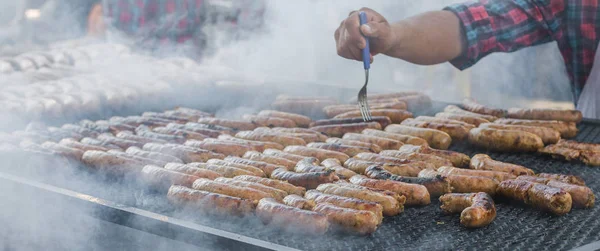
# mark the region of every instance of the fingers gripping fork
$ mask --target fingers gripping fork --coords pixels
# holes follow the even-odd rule
[[[368,103],[367,96],[367,86],[369,78],[370,60],[370,52],[369,39],[363,35],[366,41],[366,45],[364,49],[362,49],[362,58],[365,71],[365,83],[358,93],[358,103],[360,112],[362,117],[365,122],[372,120],[371,113]],[[359,14],[360,25],[366,24],[367,20],[366,13],[362,11]]]

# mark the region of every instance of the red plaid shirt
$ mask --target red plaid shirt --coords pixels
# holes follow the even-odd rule
[[[559,47],[572,83],[575,102],[579,97],[580,93],[591,71],[600,37],[600,5],[598,0],[479,0],[450,6],[444,9],[454,12],[461,20],[464,33],[466,37],[466,50],[464,54],[450,63],[460,69],[468,68],[487,55],[494,52],[512,52],[522,48],[541,44],[556,41]]]

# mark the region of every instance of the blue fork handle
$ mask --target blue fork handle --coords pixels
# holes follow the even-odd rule
[[[362,56],[364,68],[366,70],[370,69],[370,47],[369,38],[363,35],[366,41],[366,45],[364,49],[362,49]],[[360,25],[362,26],[368,22],[367,19],[366,13],[364,11],[360,11],[359,14]]]

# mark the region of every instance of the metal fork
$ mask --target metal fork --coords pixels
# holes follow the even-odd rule
[[[366,45],[364,49],[362,49],[362,58],[365,71],[365,83],[358,93],[358,103],[360,112],[362,117],[365,122],[372,120],[371,113],[368,103],[367,96],[367,86],[369,78],[370,60],[370,50],[369,39],[363,35],[366,41]],[[366,24],[367,20],[366,13],[362,11],[359,14],[360,25]]]

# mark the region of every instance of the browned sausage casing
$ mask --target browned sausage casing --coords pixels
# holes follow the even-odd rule
[[[595,202],[595,196],[593,192],[589,187],[571,184],[555,180],[534,176],[520,176],[516,178],[519,180],[526,180],[532,182],[544,184],[549,186],[563,189],[571,195],[572,199],[572,206],[575,208],[590,208],[594,206]]]
[[[263,151],[266,149],[276,149],[281,150],[285,147],[284,146],[278,143],[272,142],[256,141],[252,140],[247,140],[234,137],[230,135],[221,135],[216,139],[219,140],[230,142],[234,142],[250,146],[256,149],[254,150],[257,151]],[[209,140],[211,139],[206,139]]]
[[[198,190],[228,195],[241,198],[250,200],[257,204],[260,199],[266,198],[270,198],[270,195],[268,193],[251,188],[245,187],[241,187],[228,184],[221,183],[214,181],[202,178],[200,178],[193,182],[192,188]]]
[[[500,183],[497,191],[498,195],[504,197],[521,202],[547,212],[557,215],[563,215],[571,211],[572,203],[572,199],[569,193],[560,188],[556,188],[545,185],[524,180],[508,180]]]
[[[203,140],[209,137],[209,136],[199,133],[191,131],[173,128],[162,127],[158,127],[153,129],[152,130],[152,131],[157,133],[164,134],[180,136],[186,138],[186,139]]]
[[[190,188],[194,181],[200,177],[190,175],[170,170],[160,167],[151,165],[147,165],[141,169],[141,177],[144,182],[150,186],[157,189],[161,189],[167,190],[172,185],[182,185]]]
[[[367,187],[395,192],[406,197],[405,205],[414,206],[420,206],[427,205],[431,203],[430,199],[430,195],[425,186],[417,184],[412,184],[389,180],[383,180],[371,179],[361,175],[356,175],[350,178],[350,182],[354,184]]]
[[[329,221],[341,227],[343,231],[347,231],[363,235],[370,234],[376,231],[379,224],[379,221],[377,217],[373,212],[340,207],[327,203],[319,203],[314,207],[313,211],[326,215]]]
[[[188,146],[218,153],[228,156],[241,156],[248,151],[254,150],[252,147],[245,145],[232,142],[223,142],[205,141],[189,140],[184,143],[185,146]]]
[[[400,123],[406,119],[414,117],[412,116],[414,115],[410,112],[405,110],[385,109],[371,109],[371,115],[374,116],[382,116],[389,117],[393,124],[394,123]],[[340,114],[335,116],[334,119],[343,118],[357,118],[361,117],[361,113],[357,110],[358,111],[352,111]]]
[[[545,127],[532,126],[518,125],[510,125],[491,123],[486,123],[481,125],[478,127],[485,128],[495,129],[508,130],[515,130],[527,132],[534,134],[540,137],[544,144],[552,144],[557,143],[560,139],[561,134],[556,130],[551,128]]]
[[[305,156],[284,152],[280,150],[274,149],[267,149],[262,153],[265,155],[270,156],[287,159],[291,161],[296,162],[303,160],[308,157]],[[319,164],[318,161],[317,159],[317,164]]]
[[[365,171],[365,176],[375,179],[392,180],[407,183],[414,184],[418,184],[422,185],[426,187],[431,197],[438,197],[441,195],[451,192],[451,187],[447,179],[440,175],[432,178],[414,177],[406,177],[395,175],[387,171],[379,166],[369,166]]]
[[[262,170],[268,176],[270,176],[273,170],[280,168],[286,168],[283,166],[276,165],[262,161],[258,161],[252,160],[236,157],[230,157],[232,156],[224,158],[224,160],[229,162],[234,163],[244,164],[256,167]]]
[[[82,160],[82,156],[84,155],[84,151],[74,148],[62,145],[52,142],[47,141],[42,144],[41,143],[41,147],[51,151],[55,153],[70,159],[79,161]]]
[[[232,179],[253,182],[278,189],[286,192],[290,194],[304,195],[306,189],[302,187],[293,185],[287,182],[267,178],[263,178],[254,176],[243,175],[241,176],[237,176]]]
[[[327,183],[329,184],[323,184],[318,186],[316,190],[327,194],[331,194],[341,196],[350,197],[373,202],[380,203],[383,208],[383,214],[386,216],[391,216],[398,215],[402,210],[399,201],[391,196],[386,195],[368,190],[364,190],[338,184]]]
[[[331,170],[323,172],[319,172],[299,173],[291,172],[284,169],[275,169],[271,175],[271,178],[286,181],[293,185],[298,186],[304,187],[308,189],[313,189],[324,183],[330,183],[339,180],[339,177]]]
[[[309,129],[317,131],[326,135],[330,137],[341,137],[345,134],[350,133],[358,133],[366,129],[374,129],[381,130],[382,128],[380,124],[376,122],[364,122],[360,123],[344,124],[324,125],[312,127]]]
[[[361,160],[352,158],[347,160],[344,164],[345,167],[357,173],[364,174],[367,168],[374,165],[379,165],[386,170],[393,174],[403,176],[416,177],[422,169],[418,166],[412,165],[416,163],[402,164],[386,163],[371,161]]]
[[[361,118],[342,118],[340,119],[329,119],[319,120],[315,121],[310,124],[310,127],[322,126],[327,125],[333,125],[350,124],[361,123],[366,122]],[[388,125],[392,123],[389,117],[381,116],[373,116],[369,122],[376,122],[380,124],[381,128],[385,128]]]
[[[359,210],[364,210],[372,212],[376,215],[378,219],[380,224],[383,218],[383,207],[379,203],[358,199],[354,198],[323,193],[316,190],[310,190],[305,193],[305,198],[312,201],[316,203],[329,203],[335,205],[339,207],[348,208]]]
[[[413,119],[407,119],[401,123],[401,125],[410,126],[420,128],[426,128],[433,129],[445,132],[454,140],[464,140],[468,135],[469,129],[464,126],[457,124],[452,124],[437,122],[429,121],[425,121]]]
[[[408,135],[421,138],[426,140],[431,147],[444,150],[448,149],[452,141],[452,139],[449,134],[439,130],[426,128],[421,128],[409,126],[397,125],[394,124],[389,126],[384,130],[387,132]]]
[[[282,204],[271,198],[261,199],[256,208],[256,215],[266,224],[272,225],[283,229],[286,231],[297,232],[305,234],[316,234],[316,235],[325,233],[329,228],[329,224],[327,216],[316,212],[305,210]]]
[[[283,203],[289,206],[295,207],[301,209],[308,210],[312,210],[315,205],[315,202],[311,200],[298,195],[292,194],[293,195],[289,195],[284,198],[283,199]]]
[[[580,154],[580,160],[587,165],[592,166],[600,166],[600,152],[592,151],[581,151]]]
[[[496,188],[498,187],[498,182],[492,178],[476,176],[458,175],[442,175],[447,178],[452,188],[452,192],[461,193],[484,192],[489,194],[493,196],[496,192]],[[419,177],[430,178],[435,177],[441,173],[430,169],[427,170],[423,170],[419,173]]]
[[[172,144],[168,144],[146,143],[142,149],[147,151],[165,153],[179,158],[186,163],[197,162],[204,162],[210,159],[214,158],[223,159],[225,156],[221,154],[205,150],[181,145]]]
[[[455,114],[473,117],[481,118],[489,121],[492,122],[498,119],[498,117],[471,112],[463,109],[455,105],[449,105],[445,107],[444,112],[447,113]]]
[[[260,112],[259,111],[258,116],[271,117],[273,117],[287,119],[294,121],[297,126],[302,127],[308,127],[312,120],[308,117],[303,115],[271,110],[264,110]]]
[[[188,163],[187,165],[194,167],[199,168],[210,170],[218,173],[224,177],[231,178],[236,176],[245,175],[250,175],[259,177],[257,175],[249,171],[242,169],[230,166],[226,166],[218,165],[203,163]]]
[[[549,109],[533,108],[535,109],[515,108],[508,109],[507,117],[512,118],[520,119],[539,120],[553,120],[571,122],[580,123],[583,117],[581,112],[577,110],[569,110]]]
[[[261,177],[265,177],[266,175],[262,169],[249,165],[238,163],[234,163],[219,159],[212,159],[205,162],[208,164],[227,166],[233,167],[245,170],[251,172],[255,175]]]
[[[399,141],[391,139],[381,137],[362,134],[354,133],[347,133],[342,137],[343,139],[354,140],[370,143],[378,145],[383,149],[393,149],[395,150],[400,148],[400,147],[404,144]]]
[[[126,153],[129,154],[145,158],[153,159],[162,161],[167,162],[178,163],[182,163],[184,162],[180,159],[171,155],[161,153],[157,152],[152,152],[143,150],[138,147],[132,146],[134,147],[131,147],[127,148]]]
[[[569,148],[579,150],[596,151],[600,151],[600,144],[585,143],[573,141],[574,140],[562,140],[562,139],[558,141],[557,145],[558,145]]]
[[[141,147],[145,144],[143,143],[131,140],[128,140],[116,137],[111,134],[100,134],[97,138],[97,139],[107,143],[113,144],[118,146],[122,148],[122,149],[126,149],[133,146],[140,147]]]
[[[578,130],[575,123],[573,122],[556,121],[552,120],[547,121],[537,120],[531,120],[509,119],[499,119],[493,122],[495,123],[502,124],[531,126],[544,127],[551,128],[556,130],[560,133],[562,138],[572,138],[576,136],[578,132]]]
[[[511,179],[515,179],[517,176],[509,173],[493,171],[483,170],[477,170],[457,168],[444,166],[445,167],[440,167],[437,171],[443,175],[457,175],[478,176],[492,178],[500,182]]]
[[[311,143],[307,144],[307,147],[322,149],[340,152],[346,154],[351,157],[354,156],[359,153],[364,152],[372,152],[369,148],[339,144],[329,143],[320,143],[314,142],[316,143]]]
[[[235,186],[242,187],[246,187],[258,190],[267,193],[273,198],[279,201],[281,201],[288,195],[285,191],[267,186],[261,184],[248,181],[237,180],[229,178],[219,177],[221,178],[217,178],[213,181],[225,184],[229,184]]]
[[[567,183],[578,185],[585,185],[585,183],[584,179],[578,176],[572,175],[557,174],[545,173],[540,173],[536,175],[539,177],[546,178],[556,180]]]
[[[452,113],[448,112],[442,112],[435,114],[436,119],[437,118],[441,118],[455,120],[461,121],[470,124],[477,126],[478,126],[485,123],[489,123],[490,121],[480,117],[475,116],[471,116],[463,114]]]
[[[323,108],[323,112],[330,118],[334,117],[337,115],[348,112],[359,110],[358,106],[354,104],[345,104],[341,105],[333,105],[327,106]],[[405,102],[396,100],[391,100],[388,102],[380,102],[368,104],[370,109],[391,109],[406,110],[407,106]]]
[[[425,140],[421,138],[408,135],[405,135],[396,133],[392,133],[379,130],[370,129],[366,129],[362,131],[362,134],[374,136],[391,139],[399,141],[405,144],[416,145],[422,145],[427,146],[429,145],[426,140]]]
[[[462,105],[466,110],[476,113],[488,115],[497,117],[501,118],[506,116],[507,111],[502,109],[498,109],[487,107],[478,103],[471,99],[467,99],[469,98],[463,100]]]
[[[231,196],[192,189],[187,187],[175,185],[170,187],[167,196],[168,199],[171,203],[179,205],[188,206],[199,209],[204,212],[210,213],[239,216],[245,216],[250,214],[254,211],[255,205],[252,201]]]
[[[282,151],[286,152],[299,155],[316,158],[322,161],[328,158],[335,158],[343,162],[347,160],[349,156],[343,153],[339,152],[322,149],[312,148],[304,146],[288,146]]]
[[[449,119],[436,117],[426,116],[419,116],[415,118],[415,120],[422,121],[433,122],[443,124],[455,124],[460,125],[464,127],[468,130],[475,128],[475,125],[458,120]]]
[[[150,165],[163,166],[167,164],[167,162],[155,159],[152,159],[130,154],[115,150],[110,150],[106,153],[109,153],[117,156],[121,156],[125,158],[128,158],[133,159],[145,164],[146,165]]]
[[[222,177],[222,175],[214,171],[191,166],[189,165],[177,163],[169,163],[164,166],[165,169],[178,172],[183,173],[201,178],[205,178],[213,180],[219,177]]]
[[[489,225],[496,217],[496,208],[493,199],[486,193],[478,192],[480,193],[472,193],[460,194],[454,193],[441,196],[439,200],[443,204],[439,207],[446,213],[452,214],[455,213],[461,213],[460,221],[463,226],[471,228],[477,228]]]
[[[254,124],[254,123],[246,121],[217,118],[205,117],[206,118],[201,118],[197,121],[199,124],[216,125],[230,128],[238,130],[252,130],[256,128],[258,126]]]
[[[139,173],[145,164],[137,160],[120,156],[110,153],[99,151],[87,151],[82,154],[81,161],[85,164],[95,169],[102,170],[120,175],[131,173]]]
[[[360,141],[343,139],[339,138],[327,138],[326,143],[340,144],[344,145],[348,145],[362,147],[368,148],[370,152],[378,153],[382,150],[381,147],[375,144]]]
[[[289,128],[296,127],[296,123],[293,120],[282,118],[273,117],[261,116],[246,114],[247,115],[243,115],[243,119],[252,123],[258,126],[265,127],[287,127]]]
[[[260,161],[273,164],[273,165],[282,166],[287,167],[285,168],[292,169],[296,164],[296,162],[283,158],[273,156],[269,156],[255,151],[249,151],[244,154],[242,158],[249,159],[249,160]]]
[[[62,145],[73,148],[79,149],[83,151],[95,150],[96,151],[107,151],[112,150],[105,147],[98,146],[86,144],[80,142],[70,138],[65,138],[60,141],[59,144]]]
[[[408,145],[404,145],[398,150],[401,152],[408,152],[428,154],[434,155],[451,161],[453,166],[465,168],[469,166],[470,160],[469,156],[461,153],[452,151],[444,150],[439,150],[431,148],[427,146]]]
[[[86,137],[87,138],[82,138],[80,141],[82,144],[96,146],[103,147],[108,149],[117,150],[122,150],[122,148],[118,146],[105,141],[100,140],[92,138]]]
[[[284,146],[295,145],[306,145],[306,143],[303,139],[296,137],[287,136],[276,134],[251,131],[243,131],[236,133],[235,137],[247,140],[261,141],[274,142],[280,144]]]
[[[555,145],[549,145],[537,151],[541,153],[550,155],[555,158],[560,158],[564,159],[568,161],[574,160],[578,160],[579,159],[581,155],[581,151],[579,150],[569,148],[561,146],[562,145],[553,144]]]
[[[480,128],[475,128],[470,131],[469,136],[469,142],[474,145],[491,150],[499,151],[518,152],[533,152],[543,148],[544,145],[541,138],[534,134],[522,131],[512,130],[504,130]]]
[[[416,153],[410,152],[405,152],[393,150],[385,150],[381,152],[380,151],[380,155],[385,156],[401,159],[405,159],[411,161],[421,161],[429,163],[433,165],[435,170],[436,169],[442,166],[451,166],[453,165],[451,161],[447,159],[433,155],[429,154]]]
[[[525,175],[533,175],[534,171],[528,168],[518,165],[507,163],[502,162],[494,160],[487,155],[483,154],[476,154],[471,158],[470,169],[496,171],[510,173],[516,176]]]

